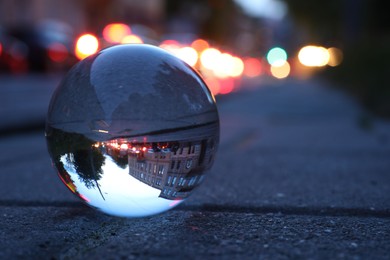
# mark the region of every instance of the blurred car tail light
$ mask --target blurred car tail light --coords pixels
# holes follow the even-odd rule
[[[244,70],[244,75],[251,78],[260,76],[262,73],[262,64],[260,60],[255,58],[249,57],[244,60],[244,65],[245,63]]]
[[[219,94],[226,95],[224,94],[228,94],[234,91],[235,87],[235,83],[233,78],[227,77],[228,78],[220,79],[220,87]]]
[[[47,53],[48,56],[52,61],[60,63],[61,62],[65,61],[68,57],[68,50],[64,44],[55,42],[57,43],[53,43],[48,46]]]
[[[204,79],[207,85],[214,96],[218,95],[220,91],[220,87],[221,88],[219,80],[217,78],[213,78],[209,77],[211,78],[206,78]]]

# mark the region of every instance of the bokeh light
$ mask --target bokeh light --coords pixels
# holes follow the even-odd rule
[[[274,78],[282,79],[288,77],[290,73],[290,64],[286,61],[281,65],[279,64],[275,65],[271,65],[270,71],[271,71],[272,76],[276,77]]]
[[[111,23],[113,24],[108,24],[103,30],[103,37],[107,42],[114,43],[121,43],[122,41],[126,36],[131,34],[131,30],[129,26],[125,24],[119,23]]]
[[[309,46],[305,46],[299,51],[298,56],[298,58],[301,63],[302,64],[309,67],[321,67],[327,65],[329,61],[330,57],[328,50],[326,48],[319,46],[307,45]]]
[[[260,76],[262,73],[262,65],[260,60],[258,59],[249,57],[249,58],[244,59],[244,72],[243,70],[244,75],[251,78]]]
[[[228,94],[234,91],[235,85],[235,83],[233,78],[227,77],[228,78],[221,79],[220,82],[220,87],[219,94],[224,95]]]
[[[221,86],[220,87],[220,82],[217,78],[207,77],[209,78],[205,78],[204,80],[206,83],[208,87],[214,96],[219,94]]]
[[[328,65],[334,67],[340,65],[343,59],[343,54],[341,50],[335,47],[332,47],[327,49],[329,54],[329,60],[327,64]]]
[[[242,60],[238,57],[232,57],[232,61],[233,65],[232,72],[231,70],[230,76],[235,77],[239,77],[243,74],[244,68],[244,64]]]
[[[191,66],[195,66],[198,60],[198,54],[196,50],[194,48],[190,47],[187,47],[189,46],[178,49],[175,53],[175,55],[179,58],[184,61]]]
[[[266,56],[267,60],[270,65],[282,65],[287,59],[287,52],[283,49],[279,47],[275,47],[271,49],[270,49]]]
[[[233,70],[234,70],[234,66],[232,58],[232,55],[231,55],[227,53],[223,53],[218,56],[217,57],[215,66],[212,69],[216,76],[223,78],[230,76]]]
[[[175,40],[165,40],[161,42],[159,46],[160,48],[164,49],[173,53],[177,53],[176,52],[180,47],[180,43]]]
[[[201,64],[204,68],[212,70],[215,68],[218,62],[216,61],[218,60],[221,53],[218,49],[212,48],[207,48],[201,53],[200,58]]]
[[[55,43],[51,43],[48,47],[47,53],[49,58],[53,61],[56,62],[62,62],[66,60],[68,56],[68,50],[64,44],[57,42],[53,42]]]
[[[122,44],[140,44],[144,43],[142,39],[139,36],[132,34],[128,35],[126,35],[121,41]]]
[[[194,48],[197,52],[201,52],[206,49],[210,47],[207,41],[206,41],[202,39],[198,39],[196,40],[191,43],[191,47]]]
[[[97,52],[99,47],[99,43],[97,37],[91,34],[85,34],[81,36],[80,36],[76,42],[75,54],[78,59],[83,59]]]

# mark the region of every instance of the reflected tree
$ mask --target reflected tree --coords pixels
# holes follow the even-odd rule
[[[91,147],[90,149],[80,150],[73,152],[74,158],[74,166],[80,180],[83,181],[87,188],[92,188],[96,187],[99,188],[97,181],[100,179],[103,173],[101,168],[104,163],[105,158],[97,148]]]
[[[61,156],[73,154],[73,158],[71,162],[74,166],[80,180],[85,184],[87,188],[99,188],[97,181],[101,178],[103,173],[102,168],[105,159],[99,149],[93,146],[95,142],[87,138],[83,135],[74,133],[68,133],[58,129],[51,128],[46,130],[48,147],[49,152],[51,155],[56,166],[61,172],[65,171],[63,163],[61,161]]]
[[[120,151],[117,151],[113,150],[108,153],[108,157],[109,155],[113,160],[117,166],[123,169],[125,169],[128,165],[128,160],[127,151],[125,156],[122,156],[120,153]]]

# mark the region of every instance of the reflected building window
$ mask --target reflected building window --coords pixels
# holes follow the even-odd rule
[[[186,169],[190,169],[192,165],[192,159],[188,159],[190,160],[187,160],[186,165]]]
[[[129,149],[128,158],[129,174],[144,183],[157,189],[161,190],[160,197],[168,199],[183,199],[189,196],[190,192],[202,182],[204,177],[204,171],[208,169],[211,165],[214,146],[214,140],[210,139],[206,139],[198,142],[184,143],[175,142],[162,144],[156,143],[142,144],[142,146]]]

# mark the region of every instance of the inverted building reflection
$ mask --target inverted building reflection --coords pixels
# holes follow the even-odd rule
[[[213,161],[216,147],[214,138],[209,138],[200,141],[190,142],[173,142],[155,143],[130,143],[123,139],[119,139],[94,144],[94,146],[104,150],[117,163],[124,169],[126,161],[129,167],[129,174],[136,179],[148,185],[161,191],[159,197],[171,200],[184,199],[188,197],[193,189],[199,185],[204,179],[204,172],[211,167]]]

